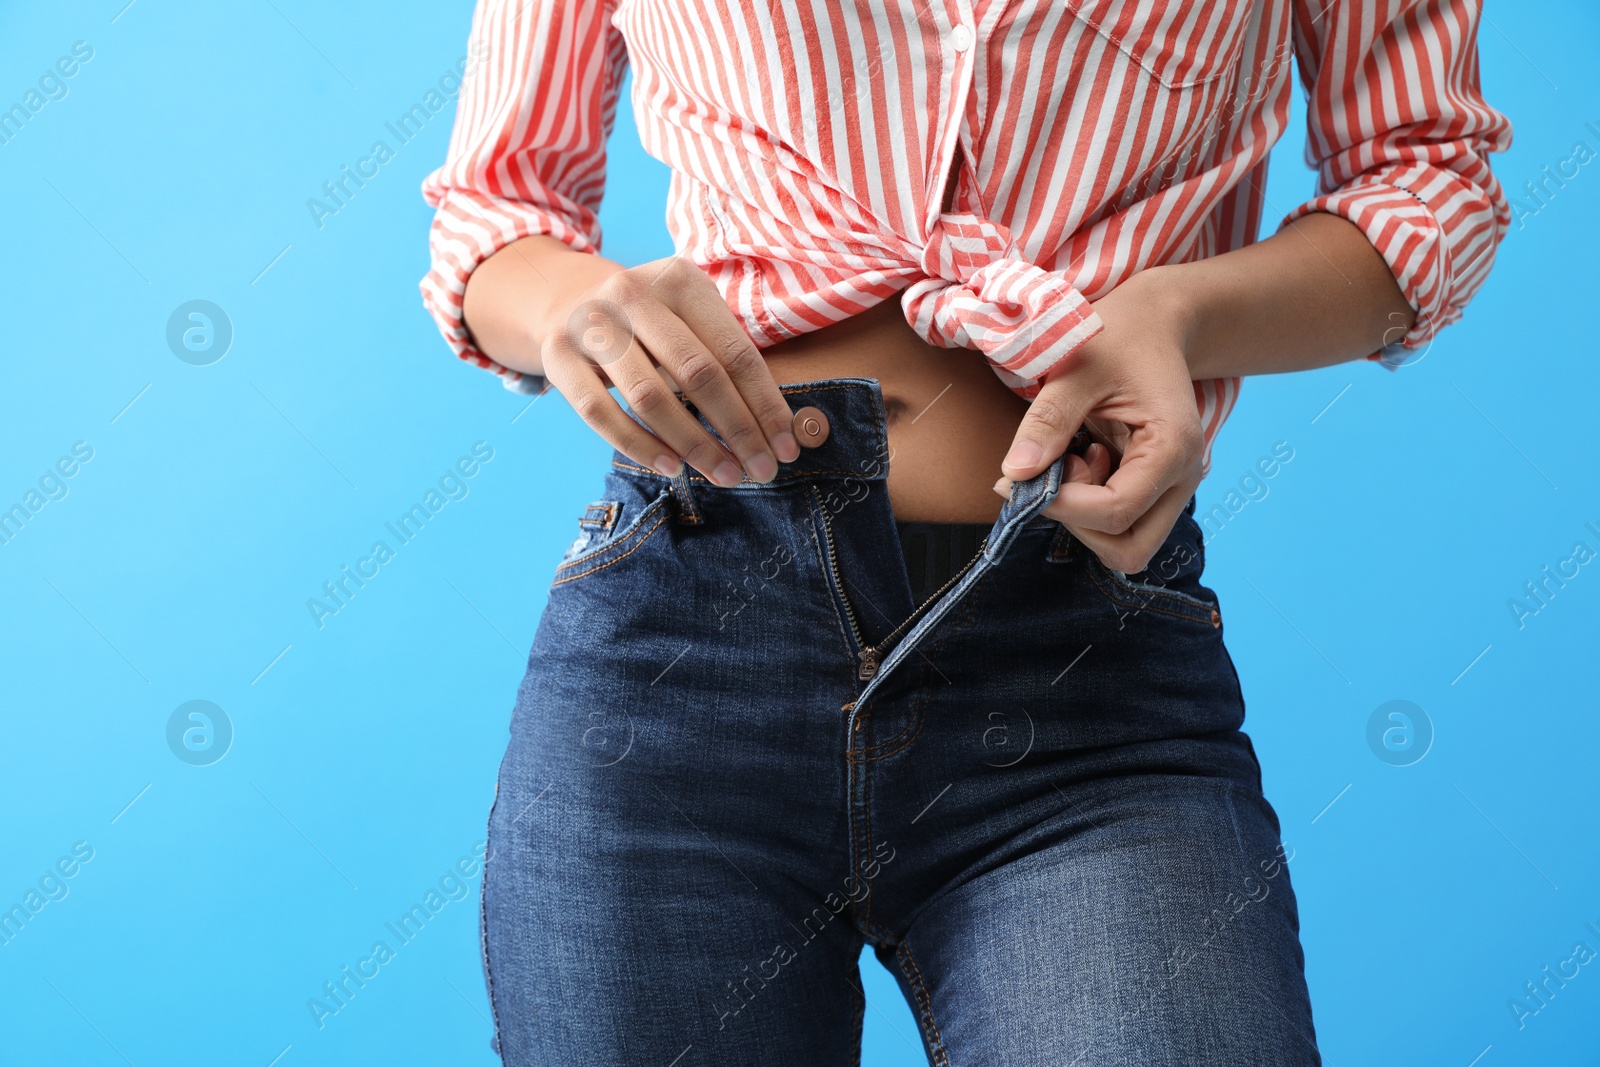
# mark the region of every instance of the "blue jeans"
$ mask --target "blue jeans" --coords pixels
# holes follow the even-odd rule
[[[856,964],[864,943],[898,977],[935,1066],[1318,1065],[1286,848],[1262,784],[1214,594],[1200,583],[1204,539],[1188,508],[1146,573],[1113,573],[1041,510],[1058,491],[1063,463],[1016,487],[980,553],[951,586],[914,605],[886,490],[887,424],[879,383],[862,377],[783,386],[792,409],[811,404],[828,414],[832,433],[767,483],[721,488],[690,472],[670,480],[616,455],[555,575],[516,704],[490,821],[483,896],[483,948],[499,1052],[508,1066],[857,1065],[865,1007]]]

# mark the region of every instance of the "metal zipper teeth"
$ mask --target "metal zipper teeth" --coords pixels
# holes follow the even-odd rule
[[[988,540],[987,534],[976,553],[957,573],[926,599],[900,624],[875,646],[865,643],[838,567],[834,546],[834,534],[829,513],[813,486],[813,492],[818,498],[826,534],[828,564],[841,598],[852,633],[859,649],[858,679],[869,680],[875,676],[882,659],[882,653],[930,607],[965,576],[986,551]]]
[[[980,544],[978,553],[967,562],[960,570],[916,608],[910,616],[881,641],[874,651],[885,649],[918,620],[928,608],[937,602],[943,595],[963,578],[983,555],[986,549],[988,539],[986,534],[984,541]]]
[[[870,679],[876,674],[878,663],[877,650],[865,642],[849,599],[837,563],[834,541],[834,535],[830,514],[814,484],[811,488],[818,504],[824,527],[828,566],[840,596],[851,632],[859,650],[858,678],[862,680]]]

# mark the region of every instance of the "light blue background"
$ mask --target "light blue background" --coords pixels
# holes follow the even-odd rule
[[[476,939],[475,881],[319,1032],[305,1004],[480,841],[513,696],[553,568],[610,452],[554,393],[534,406],[452,359],[419,304],[429,218],[417,184],[444,154],[451,112],[434,120],[320,230],[305,205],[465,53],[468,4],[320,5],[294,0],[215,4],[111,0],[6,6],[0,17],[0,106],[9,106],[80,39],[95,55],[0,153],[8,311],[0,424],[0,505],[10,507],[78,440],[94,455],[0,553],[1,907],[10,907],[79,840],[95,855],[0,953],[0,1062],[309,1065],[493,1062]],[[1540,207],[1523,188],[1583,143],[1600,152],[1596,8],[1574,1],[1494,6],[1481,40],[1484,89],[1515,120],[1515,147],[1493,164],[1524,210],[1484,291],[1421,362],[1395,373],[1362,364],[1248,383],[1198,498],[1206,510],[1281,440],[1295,456],[1209,545],[1209,581],[1220,593],[1266,777],[1293,859],[1319,1037],[1329,1064],[1509,1065],[1590,1062],[1600,1049],[1600,964],[1587,964],[1520,1031],[1507,1002],[1582,941],[1600,951],[1599,740],[1596,712],[1600,563],[1587,565],[1520,630],[1506,602],[1581,541],[1600,551],[1595,334],[1600,162],[1590,162]],[[321,631],[305,604],[479,440],[493,446],[493,461]],[[604,218],[608,256],[632,264],[670,252],[661,219],[667,171],[642,153],[626,113],[620,116]],[[923,1063],[913,1020],[886,974],[867,963],[869,1065]],[[219,303],[236,331],[227,357],[205,368],[178,361],[164,341],[169,314],[191,298]],[[220,704],[236,730],[230,752],[208,768],[185,765],[166,746],[167,717],[192,698]],[[1437,732],[1426,758],[1403,769],[1380,762],[1365,740],[1372,711],[1393,698],[1420,704]],[[1273,159],[1270,224],[1310,192],[1298,122]]]

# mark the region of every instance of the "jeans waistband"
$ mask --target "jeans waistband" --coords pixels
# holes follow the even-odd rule
[[[878,482],[887,479],[889,456],[886,407],[878,380],[870,378],[832,378],[779,386],[792,412],[809,406],[821,411],[830,425],[826,439],[814,447],[803,447],[795,461],[781,464],[773,483],[759,483],[747,478],[732,489],[755,490],[797,479],[853,479]],[[714,438],[722,440],[704,414],[681,392],[676,395]],[[713,485],[702,473],[685,467],[690,484]]]
[[[747,478],[727,491],[758,491],[793,480],[841,478],[872,482],[886,480],[891,457],[887,432],[888,420],[880,383],[874,378],[839,377],[784,385],[779,387],[792,411],[814,406],[828,418],[829,436],[816,447],[804,447],[794,462],[781,464],[773,483],[759,483]],[[999,558],[1021,527],[1035,517],[1057,494],[1064,478],[1065,455],[1034,477],[1014,485],[993,528],[984,556],[991,562]],[[680,392],[676,395],[714,438],[722,439],[693,402]],[[694,485],[714,486],[704,475],[686,465],[679,477]]]

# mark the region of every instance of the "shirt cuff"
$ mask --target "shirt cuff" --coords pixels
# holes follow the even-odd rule
[[[1417,317],[1408,331],[1397,327],[1385,337],[1390,343],[1365,357],[1394,369],[1414,359],[1416,349],[1424,347],[1441,329],[1459,319],[1462,311],[1450,300],[1451,274],[1450,255],[1442,225],[1425,199],[1407,187],[1422,183],[1409,180],[1417,167],[1400,167],[1362,176],[1352,183],[1301,205],[1283,219],[1283,225],[1317,211],[1340,216],[1358,227],[1383,258]]]
[[[503,385],[508,390],[517,393],[536,396],[541,394],[549,388],[549,383],[546,377],[538,374],[511,372],[508,376],[502,378]]]
[[[595,253],[599,251],[599,233],[592,214],[582,212],[585,222],[575,225],[566,213],[471,190],[453,189],[429,199],[438,207],[430,233],[432,268],[419,284],[423,303],[450,349],[460,359],[499,376],[506,389],[523,394],[540,394],[550,385],[544,375],[524,373],[501,365],[475,346],[462,316],[464,296],[470,275],[481,263],[509,244],[524,237],[542,235],[554,237],[575,251]]]

